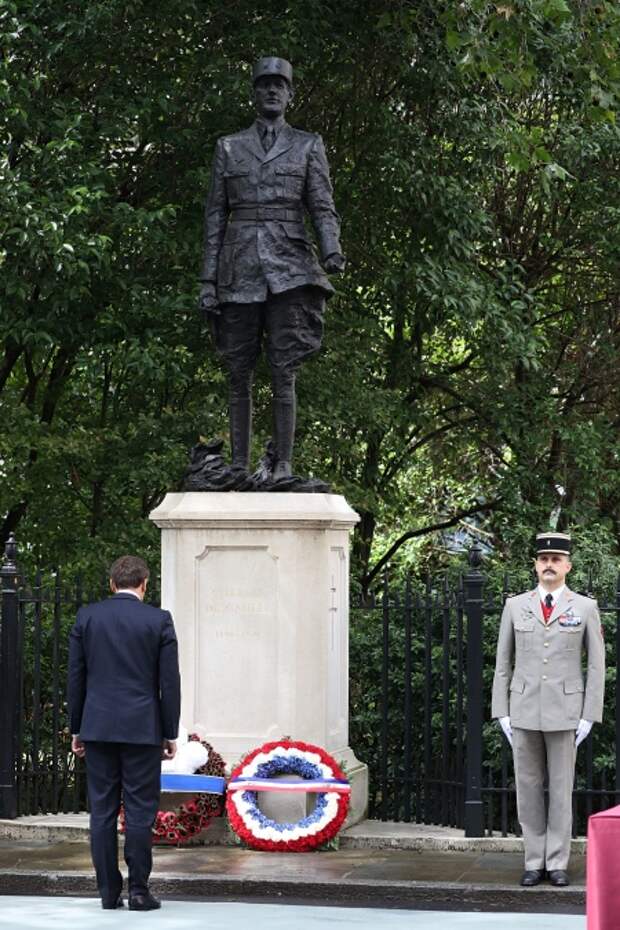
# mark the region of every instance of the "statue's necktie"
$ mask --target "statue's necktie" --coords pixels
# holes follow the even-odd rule
[[[276,135],[274,127],[268,127],[265,131],[263,138],[263,146],[266,153],[271,149],[274,144],[276,139]]]

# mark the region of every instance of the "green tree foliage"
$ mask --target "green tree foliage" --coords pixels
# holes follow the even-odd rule
[[[620,13],[616,3],[573,0],[427,0],[249,3],[244,0],[171,0],[166,2],[6,0],[0,6],[0,378],[3,535],[15,529],[34,561],[97,564],[123,549],[157,552],[157,533],[148,520],[149,510],[181,476],[189,446],[199,437],[226,433],[226,381],[195,308],[202,233],[202,211],[215,139],[251,122],[250,67],[260,54],[282,54],[294,63],[297,84],[291,123],[323,134],[328,147],[349,269],[328,309],[325,351],[304,369],[299,383],[298,469],[327,477],[362,515],[355,541],[356,575],[367,588],[389,560],[442,562],[441,530],[474,519],[501,556],[521,552],[534,526],[587,527],[606,552],[614,551],[620,526],[617,353],[620,336],[619,264],[620,144],[616,116],[620,86]],[[257,391],[257,452],[269,433],[269,392],[263,369]]]

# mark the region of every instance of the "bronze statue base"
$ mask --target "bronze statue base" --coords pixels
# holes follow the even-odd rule
[[[228,464],[222,454],[224,440],[218,439],[205,443],[201,442],[194,446],[190,453],[190,461],[182,480],[181,491],[220,492],[227,491],[250,492],[331,493],[331,488],[326,482],[316,478],[305,478],[295,475],[274,479],[273,474],[276,463],[275,450],[272,440],[268,443],[265,453],[261,458],[255,471],[251,474],[243,467]]]

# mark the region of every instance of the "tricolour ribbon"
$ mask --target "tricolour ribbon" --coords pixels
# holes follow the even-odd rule
[[[283,779],[242,777],[237,777],[227,785],[227,792],[244,791],[265,791],[269,792],[284,791],[311,793],[336,792],[343,794],[350,793],[351,789],[349,782],[336,779],[311,779],[296,781]]]

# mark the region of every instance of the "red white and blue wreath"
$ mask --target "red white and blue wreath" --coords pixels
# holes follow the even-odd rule
[[[319,747],[299,741],[282,740],[267,743],[248,754],[233,771],[227,789],[226,808],[230,824],[237,835],[250,847],[258,850],[296,852],[313,850],[335,837],[345,820],[349,806],[350,786],[346,777],[332,756]],[[258,807],[256,794],[260,791],[291,791],[316,793],[316,804],[312,813],[295,823],[279,823],[266,816]],[[274,776],[299,775],[304,781],[285,780]]]

